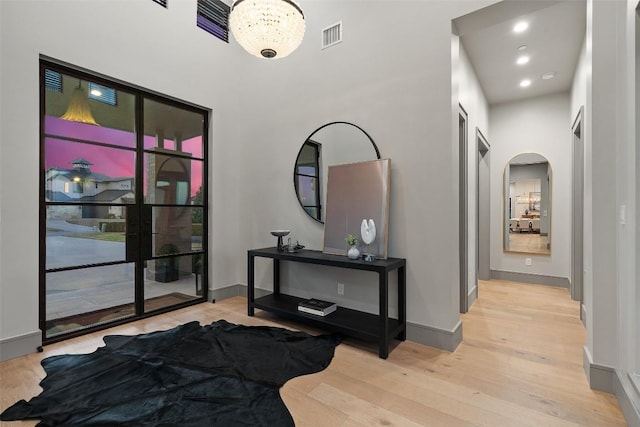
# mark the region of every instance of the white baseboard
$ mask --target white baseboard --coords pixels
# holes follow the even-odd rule
[[[18,336],[2,339],[0,341],[0,362],[37,352],[39,347],[42,345],[42,332],[39,330]]]
[[[447,330],[428,326],[410,323],[407,323],[407,339],[411,341],[452,352],[455,350],[462,341],[462,323],[460,320],[452,330]]]
[[[468,309],[470,309],[475,301],[477,300],[478,296],[478,286],[476,285],[469,291],[468,296]]]
[[[525,283],[536,284],[565,288],[569,288],[570,286],[569,279],[565,277],[550,276],[546,275],[523,273],[506,271],[496,270],[490,270],[491,279],[512,281]]]
[[[583,366],[591,389],[606,392],[611,394],[615,394],[615,382],[616,372],[614,368],[602,365],[596,364],[593,361],[592,356],[588,348],[584,345],[583,350]]]
[[[620,372],[616,371],[616,375],[614,380],[615,394],[628,426],[633,427],[640,427],[640,384],[636,385],[636,380],[634,375],[621,375]]]

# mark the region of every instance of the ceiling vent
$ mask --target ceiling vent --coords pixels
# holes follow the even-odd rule
[[[335,45],[342,42],[342,22],[337,23],[323,29],[322,32],[322,37],[321,50]]]

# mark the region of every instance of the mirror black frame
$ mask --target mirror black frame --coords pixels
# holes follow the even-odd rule
[[[300,157],[306,145],[310,142],[315,144],[319,144],[312,139],[314,135],[323,129],[331,125],[342,124],[353,126],[362,132],[368,139],[375,151],[376,159],[381,159],[380,152],[374,141],[368,133],[358,125],[344,121],[335,121],[333,122],[327,123],[314,130],[304,141],[297,155],[294,165],[293,178],[294,190],[299,203],[303,211],[311,218],[317,222],[324,224],[324,218],[322,218],[322,211],[323,207],[322,200],[323,195],[319,193],[321,186],[319,186],[318,191],[319,202],[318,209],[318,218],[309,213],[303,204],[298,190],[297,167]],[[317,178],[319,183],[323,179],[322,175],[319,169]]]

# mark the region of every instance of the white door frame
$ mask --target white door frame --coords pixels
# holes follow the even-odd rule
[[[468,262],[469,242],[468,217],[468,116],[464,108],[459,103],[459,119],[458,123],[459,141],[459,258],[460,294],[460,313],[466,313],[468,310],[468,294],[469,272]]]
[[[584,269],[583,260],[583,247],[584,231],[583,227],[584,221],[583,217],[584,205],[584,140],[583,107],[581,107],[575,119],[571,128],[572,154],[573,161],[572,168],[572,227],[571,250],[571,272],[570,291],[572,299],[581,302],[580,318],[583,318],[582,308],[583,296],[583,273]]]
[[[476,158],[477,169],[476,174],[476,278],[476,291],[475,296],[477,299],[477,280],[490,280],[490,232],[489,228],[490,220],[490,164],[489,160],[490,152],[490,144],[482,133],[480,129],[476,127],[476,139],[477,143]]]

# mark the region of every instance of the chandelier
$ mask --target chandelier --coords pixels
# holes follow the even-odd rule
[[[304,36],[305,28],[304,14],[298,5],[292,0],[236,0],[232,7],[230,15],[230,26],[233,34],[238,43],[248,52],[260,58],[285,58],[299,46]]]
[[[71,96],[69,104],[65,114],[60,117],[61,119],[71,121],[94,125],[99,126],[99,124],[95,121],[90,108],[85,90],[81,86],[81,81],[79,81]]]

